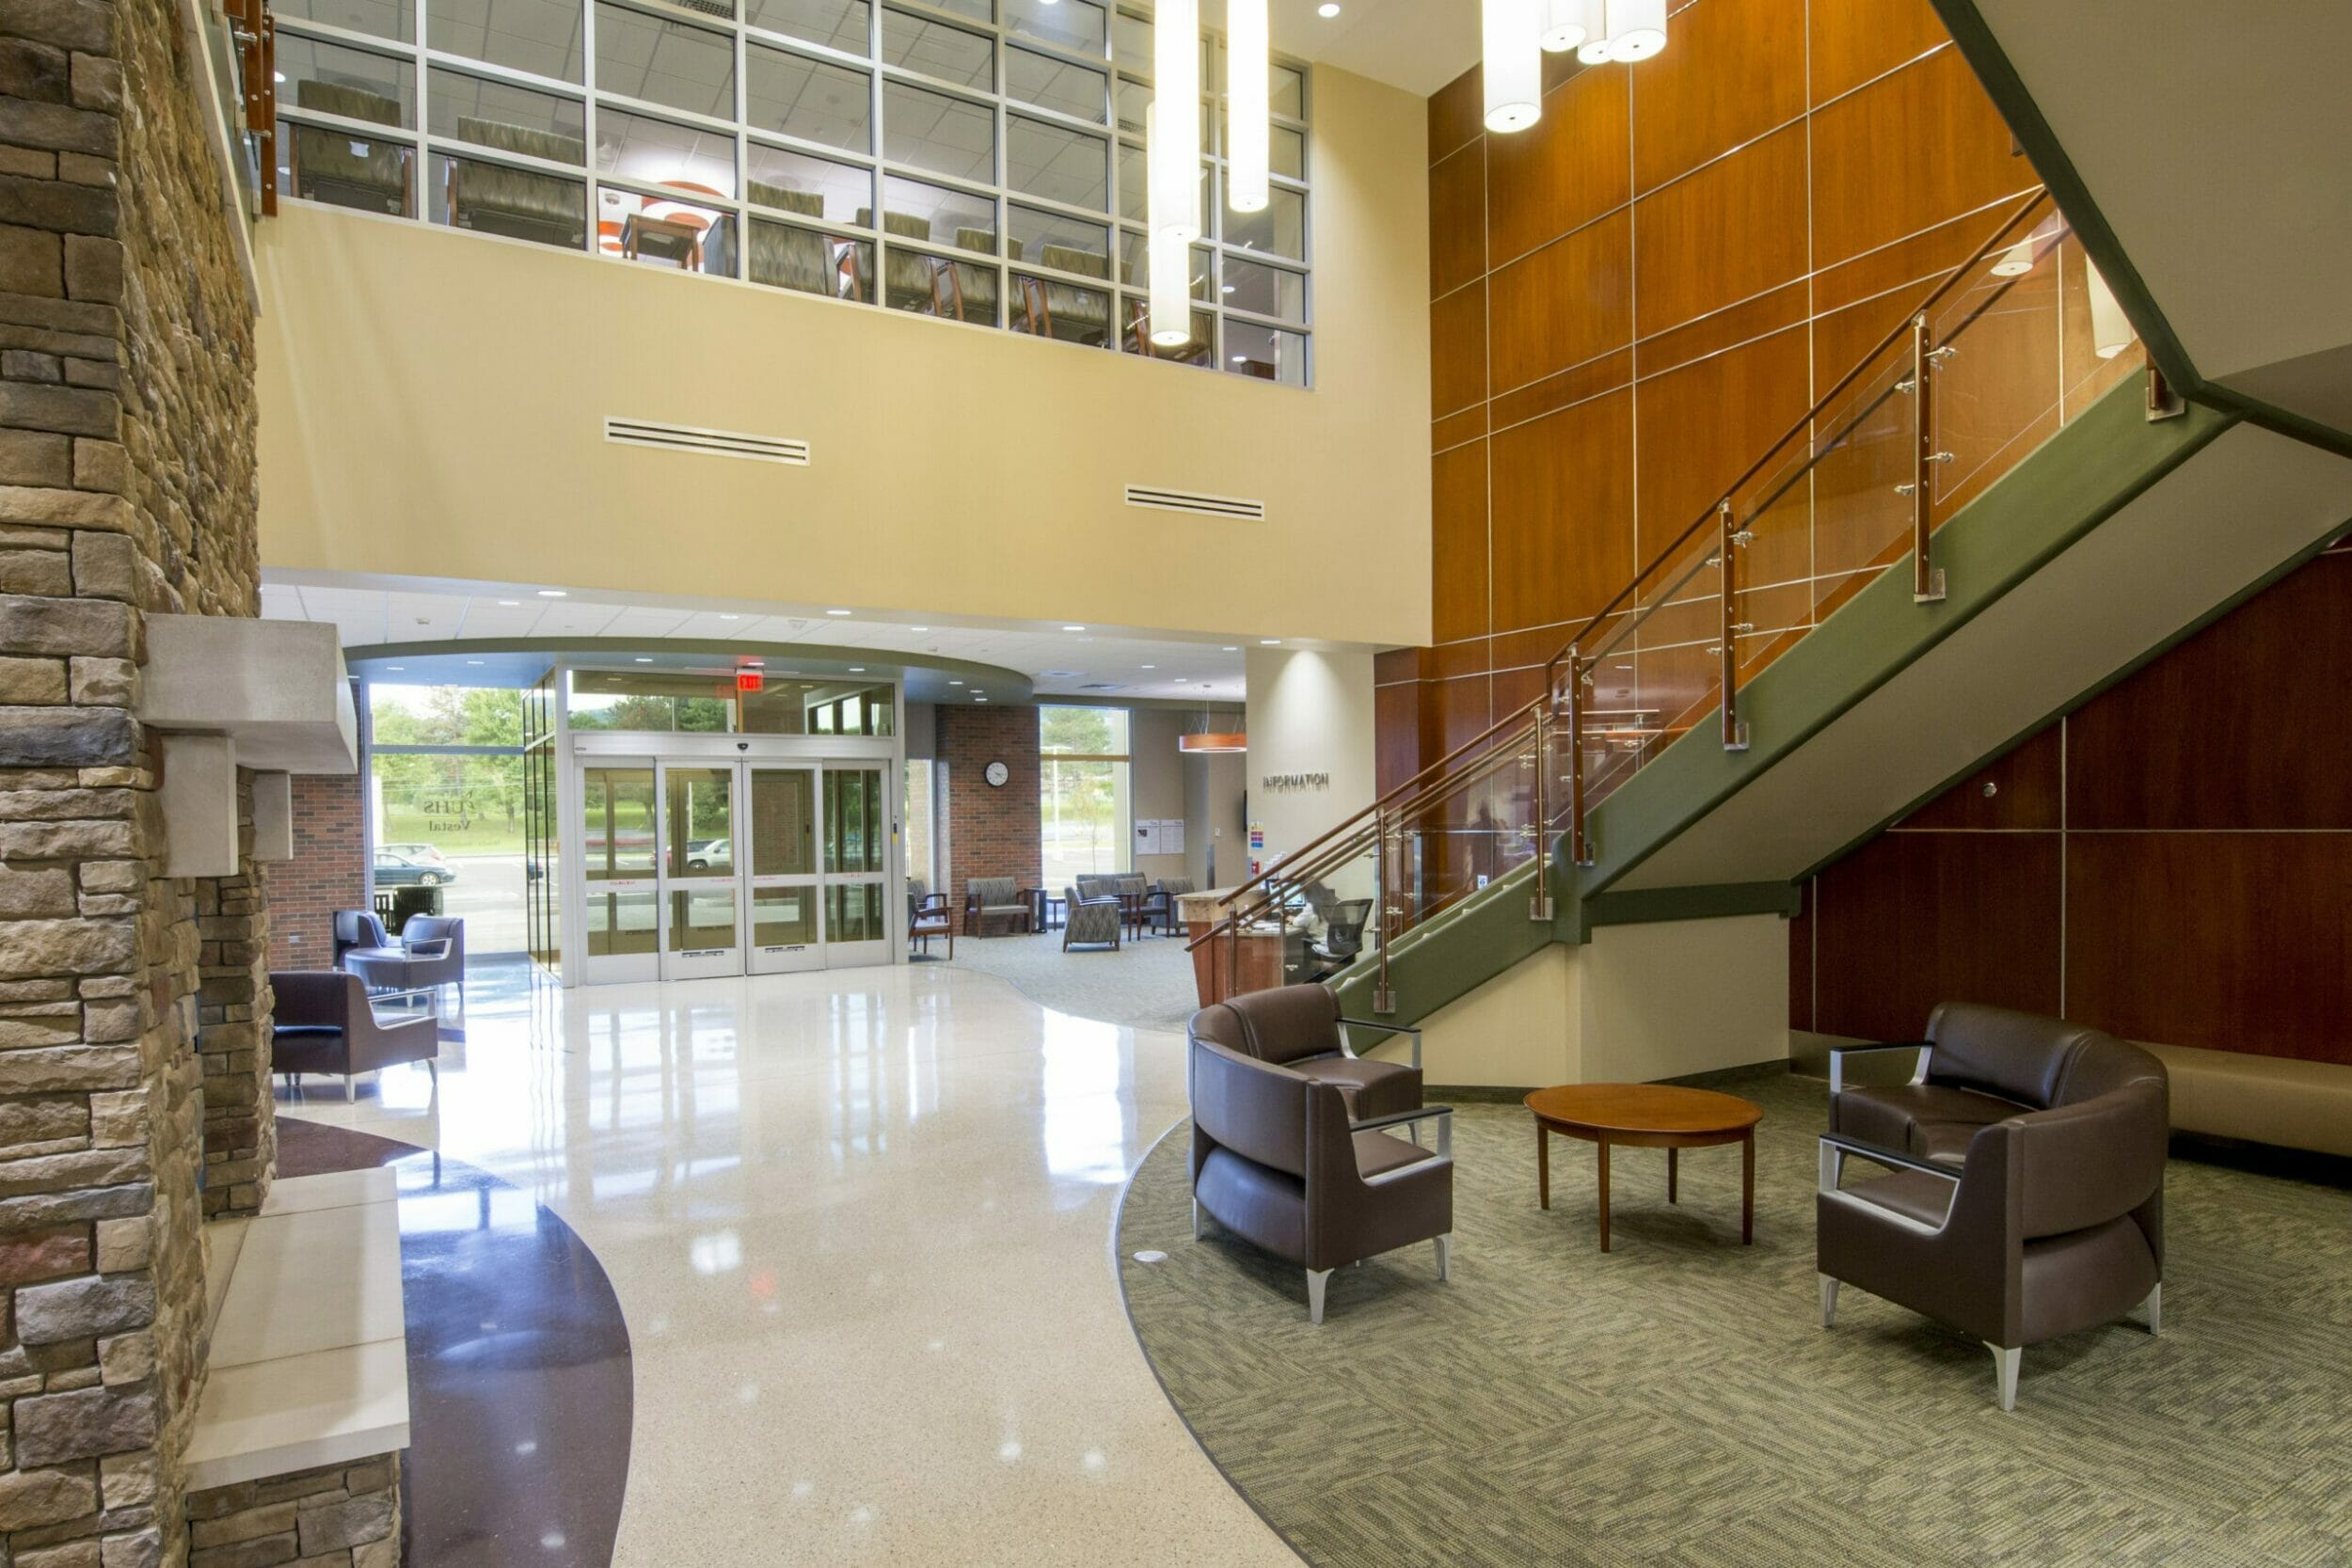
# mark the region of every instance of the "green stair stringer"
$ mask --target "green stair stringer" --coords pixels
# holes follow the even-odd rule
[[[2236,414],[2194,404],[2180,418],[2150,422],[2140,377],[2126,378],[1944,525],[1935,534],[1935,554],[1950,586],[1947,600],[1915,604],[1909,571],[1886,570],[1742,689],[1740,702],[1753,739],[1747,752],[1725,752],[1716,725],[1704,722],[1674,743],[1600,804],[1592,816],[1593,865],[1570,867],[1564,839],[1549,866],[1555,914],[1549,924],[1528,918],[1534,865],[1522,865],[1398,941],[1389,955],[1395,1022],[1414,1025],[1553,942],[1581,943],[1604,926],[1797,911],[1797,882],[1611,891],[1613,883],[2135,499],[2239,420]],[[1347,1017],[1372,1018],[1376,970],[1366,964],[1334,984]]]
[[[2237,415],[2193,404],[2178,418],[2148,421],[2142,380],[2135,375],[2120,383],[1940,528],[1934,537],[1934,559],[1945,570],[1949,594],[1940,603],[1915,603],[1910,571],[1886,570],[1740,690],[1740,710],[1753,741],[1747,752],[1726,752],[1717,724],[1704,721],[1667,748],[1593,812],[1589,849],[1595,859],[1577,876],[1578,899],[1588,906],[1623,877],[2131,503],[2240,420]]]

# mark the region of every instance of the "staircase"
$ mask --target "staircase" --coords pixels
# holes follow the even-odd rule
[[[1542,696],[1235,891],[1207,935],[1224,989],[1310,977],[1249,958],[1249,948],[1299,951],[1285,930],[1309,904],[1369,896],[1375,911],[1358,957],[1329,977],[1352,1015],[1423,1022],[1506,976],[1543,972],[1542,989],[1508,1006],[1541,1016],[1564,1007],[1604,1035],[1612,997],[1661,988],[1687,966],[1693,997],[1739,984],[1783,996],[1747,998],[1743,1018],[1772,1012],[1786,1051],[1785,954],[1775,981],[1754,918],[1793,914],[1804,877],[2324,547],[2352,516],[2352,461],[2224,408],[2185,403],[2132,341],[2095,342],[2091,275],[2073,229],[2046,193],[2036,192],[1551,659]],[[1595,943],[1608,928],[1700,921],[1687,965],[1652,934]],[[1433,1042],[1432,1078],[1449,1083],[1558,1081],[1506,1065],[1451,1069]],[[1587,969],[1559,969],[1557,948],[1586,949]],[[1684,1031],[1725,1027],[1697,1006]],[[1692,1068],[1648,1060],[1648,1078]]]

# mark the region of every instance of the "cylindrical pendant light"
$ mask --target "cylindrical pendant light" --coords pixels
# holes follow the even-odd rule
[[[1154,230],[1147,242],[1148,292],[1151,339],[1156,346],[1180,347],[1192,340],[1189,242],[1172,230]]]
[[[1663,52],[1667,41],[1667,0],[1607,0],[1606,9],[1609,58],[1630,63],[1650,58]]]
[[[1176,231],[1187,245],[1202,233],[1202,215],[1200,210],[1200,34],[1197,0],[1159,0],[1154,16],[1154,107],[1160,111],[1148,139],[1150,224],[1154,231]]]
[[[2088,292],[2094,349],[2099,358],[2110,359],[2122,354],[2135,339],[2136,333],[2114,294],[2096,266],[2086,260]]]
[[[1229,0],[1227,27],[1230,206],[1237,213],[1262,212],[1269,205],[1270,124],[1270,40],[1267,0]]]
[[[1580,48],[1600,31],[1594,14],[1601,9],[1601,0],[1548,0],[1546,26],[1540,40],[1542,49],[1549,53],[1564,53]]]
[[[1485,125],[1491,131],[1506,135],[1533,126],[1541,116],[1542,38],[1547,15],[1547,0],[1483,0]]]

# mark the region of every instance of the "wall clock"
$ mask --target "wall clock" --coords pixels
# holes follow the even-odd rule
[[[1009,769],[1004,761],[991,761],[983,771],[987,784],[993,787],[1001,787],[1009,781]]]

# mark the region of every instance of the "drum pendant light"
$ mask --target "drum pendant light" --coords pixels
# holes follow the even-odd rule
[[[1541,116],[1542,38],[1548,13],[1548,0],[1483,0],[1485,124],[1489,131],[1507,135],[1535,124]]]
[[[1588,41],[1603,33],[1598,13],[1602,10],[1602,0],[1548,0],[1548,13],[1545,30],[1540,40],[1544,52],[1558,54],[1579,49]]]
[[[1667,47],[1667,0],[1607,0],[1606,10],[1609,59],[1634,62],[1655,57]]]

